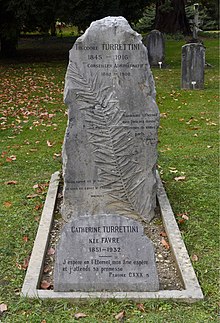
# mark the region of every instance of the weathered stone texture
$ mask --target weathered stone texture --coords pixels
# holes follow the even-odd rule
[[[66,224],[62,233],[59,245],[56,250],[56,258],[54,288],[55,291],[155,291],[159,290],[159,282],[155,262],[155,258],[153,246],[150,240],[144,234],[142,225],[137,221],[123,216],[111,215],[93,216],[79,217]]]
[[[161,32],[157,30],[153,30],[147,35],[146,39],[146,43],[148,51],[148,55],[150,66],[153,66],[162,67],[164,63],[165,59],[165,41],[164,36]]]
[[[183,89],[203,89],[204,87],[204,79],[205,57],[205,49],[203,45],[199,43],[189,43],[191,44],[187,44],[182,47],[182,83],[181,85]]]
[[[63,147],[63,161],[64,195],[62,210],[62,214],[65,220],[69,221],[73,216],[90,215],[115,214],[125,215],[134,218],[150,221],[154,215],[154,210],[156,203],[156,178],[155,173],[157,157],[157,131],[159,123],[159,113],[155,100],[155,89],[152,74],[149,67],[147,51],[141,40],[141,36],[131,29],[127,21],[122,17],[108,17],[92,23],[83,36],[78,39],[70,52],[70,60],[66,75],[65,88],[65,101],[69,108],[68,115],[68,124]]]

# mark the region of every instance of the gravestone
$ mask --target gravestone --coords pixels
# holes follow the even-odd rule
[[[181,85],[182,89],[203,89],[204,87],[204,79],[205,57],[205,49],[203,45],[199,43],[192,43],[182,46],[182,83]]]
[[[113,215],[102,215],[98,216],[87,216],[74,219],[65,226],[58,252],[56,256],[57,262],[55,269],[55,278],[54,291],[153,291],[158,290],[159,286],[156,268],[154,258],[154,251],[152,243],[144,234],[142,224],[135,220],[123,216]]]
[[[148,55],[150,66],[155,66],[160,67],[164,64],[165,56],[165,42],[163,34],[159,31],[157,30],[153,30],[147,35],[146,39],[146,43],[148,51]]]
[[[68,123],[63,146],[63,176],[64,180],[63,201],[61,213],[66,222],[56,252],[54,290],[59,291],[81,290],[96,291],[107,290],[142,291],[158,290],[159,286],[152,243],[144,234],[142,223],[152,221],[156,204],[156,190],[157,132],[159,124],[159,113],[155,100],[155,87],[148,61],[147,51],[141,40],[141,36],[134,31],[123,17],[108,17],[92,23],[83,36],[77,39],[71,51],[66,75],[64,95],[65,102],[68,106]]]

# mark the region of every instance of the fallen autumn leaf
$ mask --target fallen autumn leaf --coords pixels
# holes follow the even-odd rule
[[[48,147],[52,147],[53,145],[48,139],[47,141],[47,145]]]
[[[83,318],[88,316],[87,315],[83,313],[76,313],[75,315],[74,313],[74,318],[77,319]]]
[[[184,181],[186,178],[186,176],[178,176],[180,177],[175,177],[174,180],[177,181]]]
[[[8,208],[12,206],[12,203],[9,201],[5,201],[3,204],[4,206]]]
[[[0,306],[0,313],[2,313],[6,311],[7,311],[7,305],[3,303],[1,303]]]
[[[198,261],[198,257],[195,253],[194,256],[193,254],[191,258],[193,262],[197,262]]]
[[[44,289],[48,289],[51,285],[51,283],[45,280],[44,279],[41,283],[41,288]]]
[[[168,250],[170,249],[170,246],[167,241],[163,238],[161,240],[162,245]]]
[[[140,304],[137,304],[137,308],[142,312],[145,312],[145,309],[143,304],[142,303],[138,303]]]
[[[51,247],[51,248],[48,249],[47,254],[50,255],[54,255],[55,253],[55,249]]]
[[[122,311],[115,316],[115,319],[118,320],[122,320],[125,316],[125,311],[124,310]]]
[[[5,182],[5,185],[16,185],[18,182],[14,180],[9,181]]]

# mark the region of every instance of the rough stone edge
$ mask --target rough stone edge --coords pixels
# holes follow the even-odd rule
[[[52,175],[42,215],[35,241],[31,257],[25,278],[21,292],[21,296],[25,297],[47,299],[47,298],[58,299],[70,299],[81,300],[98,298],[107,299],[131,299],[135,300],[152,299],[172,299],[176,301],[195,302],[203,299],[204,297],[193,268],[187,251],[178,227],[171,207],[159,175],[157,172],[158,189],[157,196],[161,212],[162,219],[168,236],[169,242],[185,287],[185,290],[161,290],[157,292],[55,292],[52,290],[42,290],[38,289],[41,275],[44,258],[47,248],[56,200],[58,190],[60,173],[57,172]]]

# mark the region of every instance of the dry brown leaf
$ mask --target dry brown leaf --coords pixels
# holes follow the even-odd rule
[[[40,322],[42,323],[46,323],[46,320],[45,319]]]
[[[198,257],[195,253],[194,256],[193,254],[191,258],[193,262],[197,262],[199,258]]]
[[[75,313],[74,316],[75,319],[79,319],[82,318],[87,317],[87,315],[83,313]]]
[[[5,151],[3,151],[1,155],[1,156],[3,159],[6,154],[7,156],[7,152]]]
[[[138,303],[140,304],[137,304],[137,308],[142,312],[145,312],[145,309],[143,304],[142,303]]]
[[[30,194],[32,195],[28,195],[27,198],[31,199],[32,198],[38,197],[40,195],[36,194]]]
[[[160,117],[163,118],[167,118],[167,113],[160,113]]]
[[[51,248],[48,249],[47,254],[48,255],[54,255],[55,253],[55,249],[51,247]]]
[[[0,306],[0,313],[2,313],[6,311],[7,311],[7,305],[3,303],[1,303]]]
[[[35,206],[35,210],[39,210],[42,209],[43,205],[44,204],[38,204]]]
[[[185,221],[189,220],[189,218],[187,214],[189,213],[187,211],[186,213],[182,213],[175,215],[178,217],[180,217],[180,219],[178,219],[178,223],[180,223],[180,224],[185,222]]]
[[[170,168],[169,172],[172,173],[178,173],[178,170],[171,170]]]
[[[177,181],[184,181],[186,178],[186,176],[178,176],[180,177],[175,177],[174,180]]]
[[[43,270],[44,273],[47,273],[51,271],[52,269],[49,265],[47,266],[45,266]]]
[[[182,219],[187,220],[189,220],[189,218],[186,214],[182,214]]]
[[[21,266],[23,270],[26,270],[28,268],[30,257],[28,257],[24,259],[22,266]]]
[[[44,279],[41,283],[41,288],[44,289],[48,289],[51,285],[51,283],[45,280]]]
[[[161,240],[162,245],[168,250],[170,249],[170,246],[168,242],[163,238]]]
[[[165,237],[167,237],[167,235],[165,231],[161,231],[160,234],[160,236]]]
[[[54,157],[61,157],[61,153],[54,153]]]
[[[20,270],[22,270],[22,268],[21,264],[20,264],[17,262],[16,261],[15,266]]]
[[[3,204],[4,206],[8,208],[12,206],[12,203],[9,201],[5,201]]]
[[[48,139],[47,141],[47,145],[48,147],[52,147],[53,146],[53,142],[52,144]]]
[[[23,238],[22,238],[24,242],[27,242],[28,240],[28,236],[23,236]]]
[[[122,320],[125,316],[125,311],[124,310],[122,311],[115,316],[115,319],[118,320]]]
[[[9,181],[5,182],[5,185],[16,185],[18,182],[14,180]]]

